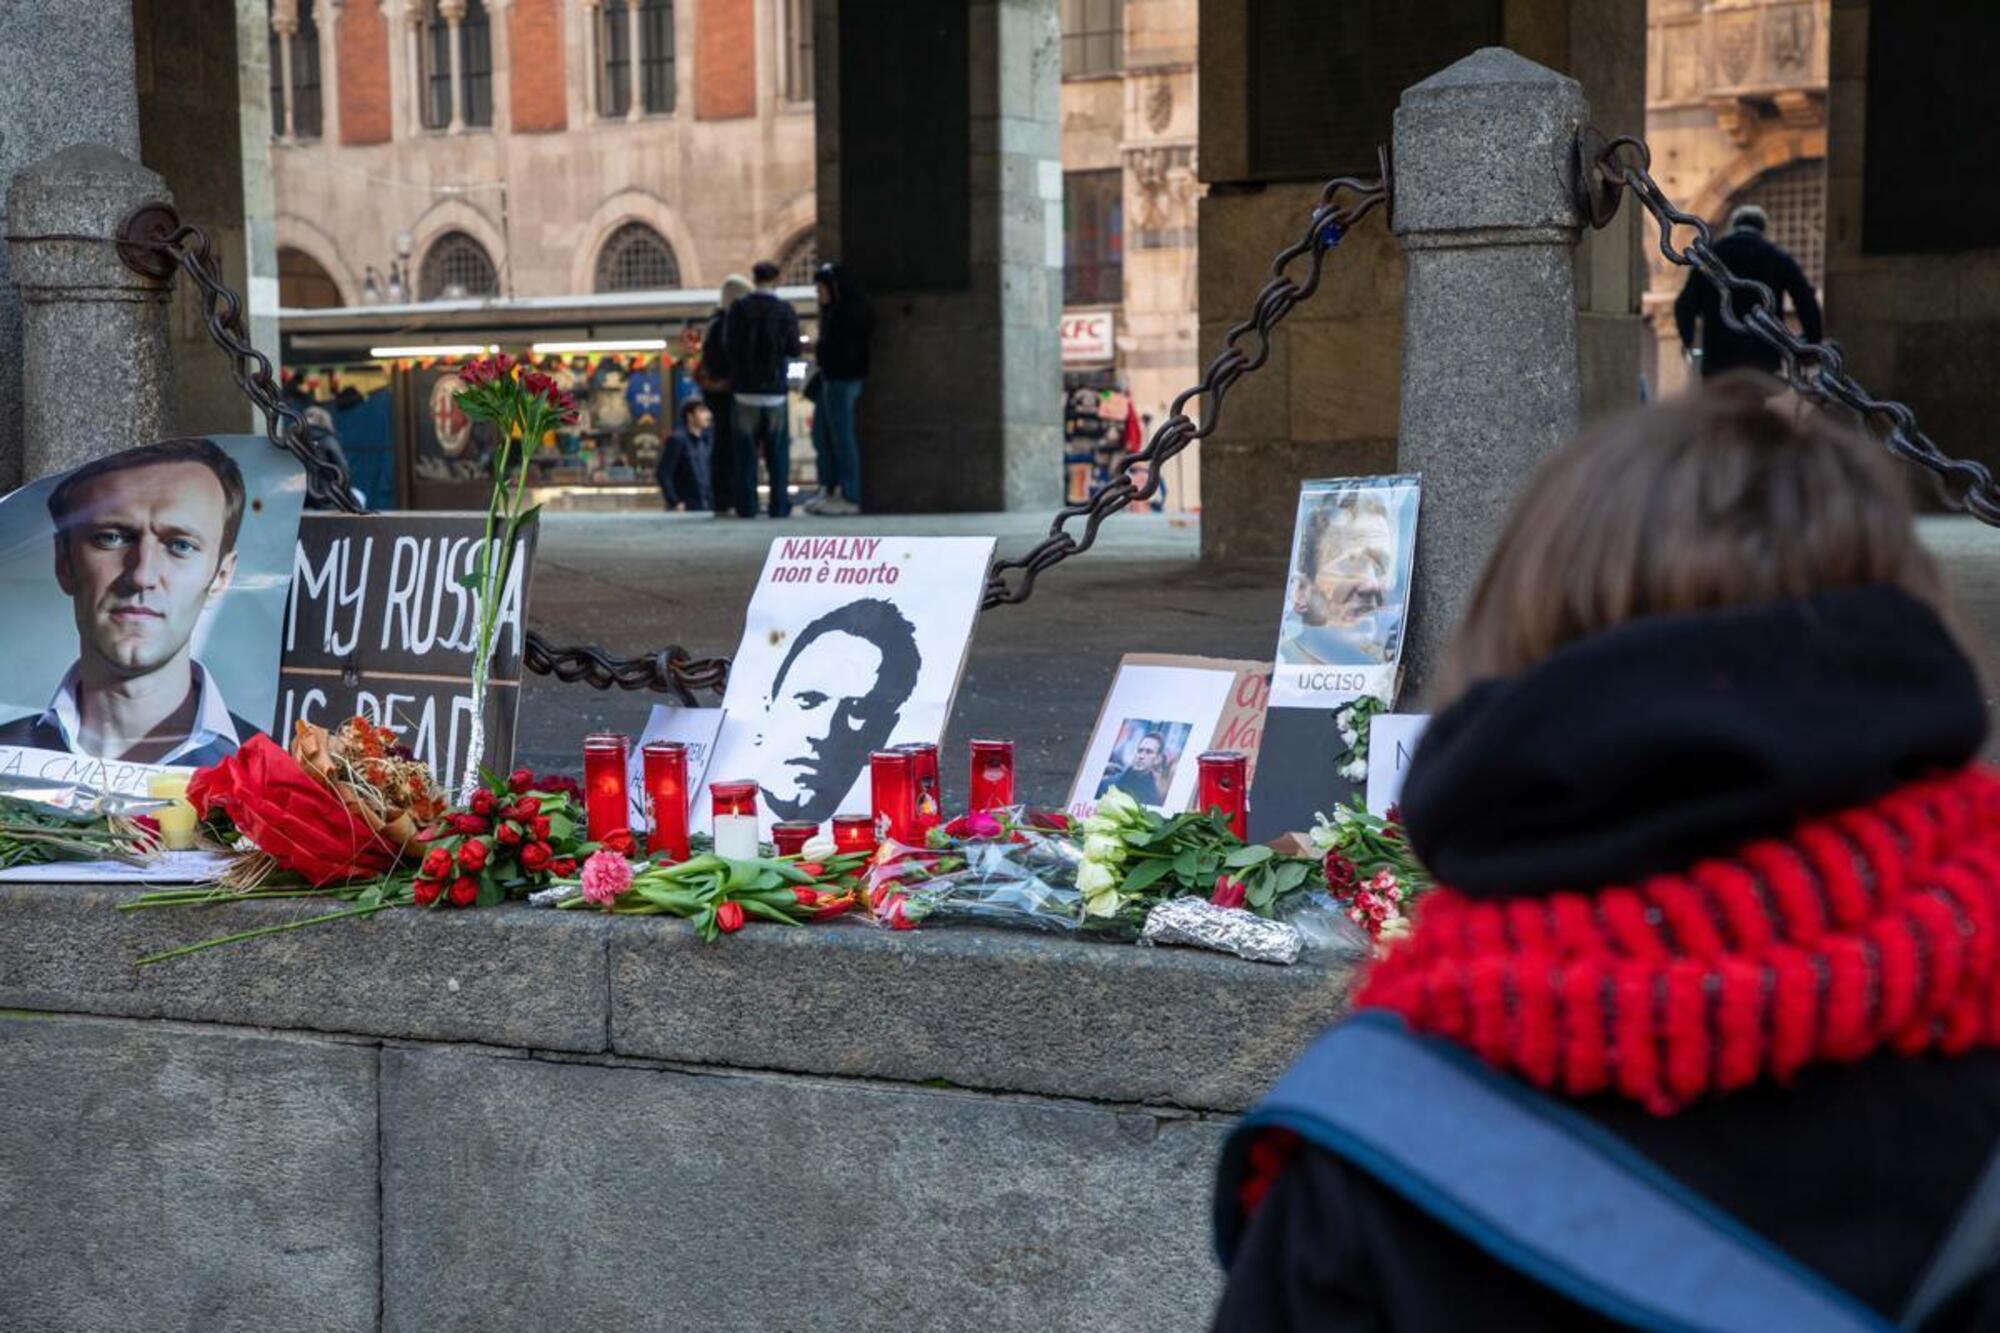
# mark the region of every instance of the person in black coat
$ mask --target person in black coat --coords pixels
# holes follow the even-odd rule
[[[769,485],[768,514],[773,518],[786,518],[790,511],[789,365],[800,349],[800,334],[796,311],[775,292],[781,270],[771,261],[759,261],[751,270],[755,288],[730,305],[721,326],[722,363],[719,367],[731,394],[731,431],[734,456],[736,513],[743,518],[755,517],[758,460],[763,459]]]
[[[750,279],[739,274],[730,274],[720,284],[719,303],[706,324],[694,378],[714,417],[714,435],[710,457],[710,495],[713,511],[718,517],[737,514],[737,473],[733,432],[733,406],[729,383],[724,367],[724,327],[727,309],[753,287]]]
[[[1798,314],[1801,333],[1807,342],[1820,342],[1823,334],[1821,311],[1812,285],[1794,258],[1765,235],[1769,222],[1763,209],[1747,204],[1732,213],[1729,231],[1712,245],[1717,255],[1735,276],[1760,282],[1771,289],[1776,303],[1772,313],[1782,319],[1787,296]],[[1721,318],[1719,289],[1700,270],[1691,268],[1674,306],[1676,327],[1684,350],[1695,347],[1697,322],[1701,333],[1701,374],[1707,379],[1745,368],[1775,375],[1782,364],[1778,352],[1756,334],[1731,330]],[[1740,317],[1754,307],[1748,294],[1739,293],[1733,300],[1733,311]]]
[[[689,398],[682,401],[679,413],[681,425],[663,440],[656,468],[656,477],[666,509],[710,509],[712,500],[710,488],[712,451],[714,442],[713,416],[702,398]]]
[[[2000,781],[1976,762],[1987,727],[1983,687],[1953,627],[1940,574],[1916,537],[1900,478],[1880,448],[1817,415],[1787,419],[1731,387],[1611,419],[1550,459],[1522,496],[1477,587],[1400,800],[1407,838],[1440,884],[1415,901],[1413,932],[1388,946],[1360,985],[1354,1006],[1472,1058],[1485,1077],[1552,1103],[1767,1242],[1830,1293],[1884,1317],[1908,1300],[2000,1142]],[[1218,1235],[1233,1259],[1213,1327],[1220,1333],[1320,1330],[1573,1329],[1619,1326],[1603,1309],[1532,1274],[1534,1264],[1371,1157],[1269,1129],[1232,1141],[1217,1192]],[[2000,1329],[2000,1275],[1988,1265],[1920,1326],[1930,1330]],[[1600,1225],[1617,1248],[1621,1212],[1605,1208]]]
[[[830,261],[819,266],[815,278],[820,309],[820,331],[817,352],[819,385],[813,426],[814,440],[820,461],[821,494],[805,506],[814,514],[847,515],[860,512],[861,490],[860,446],[856,426],[856,407],[870,369],[869,346],[873,329],[873,314],[857,282],[844,266]]]

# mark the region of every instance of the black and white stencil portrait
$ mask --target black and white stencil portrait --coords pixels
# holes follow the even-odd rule
[[[162,767],[190,768],[213,763],[273,723],[283,620],[305,483],[302,466],[261,437],[182,438],[135,447],[25,487],[0,501],[0,588],[10,632],[0,644],[0,771],[83,781],[122,790],[142,790],[146,776]]]
[[[994,542],[984,538],[782,538],[774,543],[752,600],[725,699],[723,724],[707,780],[755,779],[760,784],[760,819],[824,822],[838,814],[868,810],[867,772],[870,752],[907,741],[940,741],[962,667]],[[697,824],[705,826],[709,813],[705,795],[695,809]]]

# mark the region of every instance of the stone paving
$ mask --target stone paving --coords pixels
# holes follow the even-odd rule
[[[1126,652],[1171,652],[1256,659],[1273,652],[1284,577],[1280,561],[1202,563],[1195,516],[1123,515],[1106,525],[1095,548],[1043,575],[1030,601],[980,616],[946,741],[945,781],[956,796],[965,741],[976,734],[1016,738],[1022,790],[1042,800],[1063,798],[1118,660]],[[1023,551],[1046,530],[1047,514],[1033,513],[908,516],[833,520],[719,520],[698,516],[623,513],[546,515],[530,605],[530,621],[555,641],[594,642],[628,655],[677,641],[699,656],[733,653],[768,543],[777,535],[994,534],[1005,552]],[[579,738],[588,730],[609,726],[637,734],[652,697],[609,693],[534,677],[525,691],[521,751],[530,764],[575,770]],[[2000,533],[1963,518],[1924,519],[1924,537],[1945,563],[1991,680],[2000,666]]]

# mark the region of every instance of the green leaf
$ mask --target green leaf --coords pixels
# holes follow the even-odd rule
[[[1196,878],[1198,866],[1197,853],[1190,847],[1178,853],[1171,863],[1172,872],[1177,879],[1191,882]]]
[[[1276,894],[1283,895],[1294,891],[1305,883],[1312,870],[1311,862],[1294,859],[1288,859],[1276,867],[1272,874]]]
[[[1246,887],[1246,900],[1252,908],[1261,911],[1269,906],[1277,893],[1271,877],[1266,876],[1259,878]]]
[[[576,830],[576,821],[568,814],[546,814],[549,821],[549,841],[553,844],[561,845],[567,843],[574,837]]]
[[[1121,886],[1122,890],[1129,893],[1137,893],[1149,888],[1165,878],[1173,868],[1173,863],[1164,859],[1150,859],[1140,863],[1126,875]]]
[[[748,914],[781,924],[796,926],[802,923],[775,907],[755,899],[746,898],[738,900]]]
[[[1224,858],[1223,864],[1230,868],[1245,869],[1259,865],[1271,859],[1275,854],[1271,847],[1262,845],[1253,845],[1236,848]]]

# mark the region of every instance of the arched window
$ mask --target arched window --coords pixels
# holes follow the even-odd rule
[[[815,230],[808,228],[792,239],[786,247],[779,262],[781,270],[780,284],[790,286],[812,286],[819,261]]]
[[[454,110],[459,111],[458,125],[483,127],[492,125],[492,70],[490,22],[484,0],[465,0],[463,15],[455,22],[442,12],[436,0],[426,0],[420,15],[420,111],[425,129],[445,129],[454,125]],[[458,44],[459,64],[455,71],[452,58],[453,42]]]
[[[293,0],[281,7],[277,0],[268,3],[270,42],[270,96],[275,136],[308,139],[321,137],[322,129],[322,107],[319,38],[311,0]]]
[[[344,304],[337,285],[325,268],[309,254],[294,247],[281,247],[277,253],[280,307],[291,309],[310,309],[339,307]]]
[[[1714,222],[1718,229],[1726,225],[1729,215],[1738,207],[1752,204],[1765,209],[1770,225],[1766,236],[1792,255],[1816,290],[1823,287],[1824,243],[1826,227],[1825,193],[1826,161],[1822,157],[1796,160],[1763,172],[1727,200]]]
[[[499,291],[497,271],[485,248],[473,237],[462,231],[450,231],[439,237],[426,252],[419,271],[418,298],[425,301],[462,299],[497,295]]]
[[[597,23],[597,111],[604,118],[624,118],[632,108],[634,69],[636,64],[642,114],[670,114],[676,97],[672,0],[600,0]]]
[[[669,243],[655,230],[643,222],[632,221],[619,226],[604,242],[596,262],[595,289],[599,292],[611,292],[678,289],[682,283],[676,257]]]

